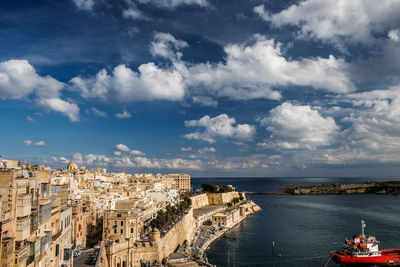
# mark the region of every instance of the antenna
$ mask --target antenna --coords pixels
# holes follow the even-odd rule
[[[364,230],[366,226],[365,221],[363,220],[361,220],[361,231],[362,229],[361,236],[364,237],[365,237]]]
[[[275,267],[275,243],[276,242],[272,241],[272,259],[273,267]]]

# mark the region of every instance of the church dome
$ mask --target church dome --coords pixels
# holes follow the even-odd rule
[[[71,161],[67,166],[67,169],[70,170],[77,170],[78,168],[77,164],[76,163]]]

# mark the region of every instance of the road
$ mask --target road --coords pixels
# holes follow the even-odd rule
[[[76,258],[74,258],[73,266],[76,267],[88,267],[91,265],[86,265],[85,263],[88,259],[90,255],[94,252],[94,249],[92,247],[91,249],[85,250],[81,255]]]

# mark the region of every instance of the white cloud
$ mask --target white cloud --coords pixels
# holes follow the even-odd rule
[[[81,153],[74,153],[72,159],[72,161],[78,164],[78,165],[82,165],[83,163],[83,157]]]
[[[0,99],[23,99],[34,96],[38,105],[66,115],[72,121],[79,121],[79,108],[76,104],[70,103],[64,100],[60,99],[60,92],[64,87],[65,85],[49,76],[43,77],[37,74],[33,66],[26,60],[8,60],[10,61],[0,62]]]
[[[188,46],[188,45],[185,41],[179,40],[178,40],[173,36],[169,33],[163,33],[159,32],[155,34],[154,39],[151,43],[150,46],[150,51],[153,56],[158,56],[170,59],[170,60],[179,59],[182,55],[178,52],[174,52],[179,50]]]
[[[239,44],[232,44],[225,46],[226,60],[223,62],[194,64],[183,61],[178,50],[188,45],[186,42],[177,39],[169,33],[156,33],[149,49],[154,56],[161,56],[170,60],[171,64],[167,67],[160,67],[151,62],[139,66],[137,72],[122,64],[118,66],[110,73],[104,69],[98,72],[95,77],[75,77],[70,80],[70,84],[85,98],[97,98],[110,102],[114,101],[122,102],[160,100],[177,101],[183,101],[185,96],[192,96],[193,102],[208,106],[216,106],[218,102],[211,97],[227,97],[231,99],[246,100],[262,98],[278,100],[282,97],[279,91],[273,89],[291,85],[298,86],[306,86],[338,93],[354,91],[354,86],[348,75],[348,65],[344,60],[331,55],[327,58],[317,57],[313,58],[287,59],[281,51],[281,44],[260,35],[255,35],[251,43]]]
[[[37,146],[42,147],[47,146],[46,142],[44,141],[33,142],[32,140],[26,140],[22,142],[24,143],[24,144],[28,146]]]
[[[77,7],[78,8],[82,10],[91,11],[95,3],[94,4],[94,0],[72,0]]]
[[[399,42],[400,40],[400,29],[396,29],[398,30],[393,30],[389,31],[388,36],[391,40],[395,42]]]
[[[265,10],[263,5],[255,7],[254,11],[264,19],[272,22],[275,26],[280,27],[284,25],[295,25],[301,28],[301,35],[329,41],[333,41],[339,43],[341,37],[345,37],[355,41],[364,42],[369,42],[372,38],[373,33],[383,30],[385,27],[398,25],[398,15],[400,12],[400,2],[395,0],[382,0],[378,3],[374,0],[305,0],[293,5],[282,11],[276,14],[271,14]]]
[[[130,154],[135,155],[145,155],[145,153],[138,150],[132,150],[131,149]]]
[[[141,152],[142,151],[132,149],[132,151],[127,145],[121,144],[117,144],[115,147],[117,150],[125,152],[129,152],[132,155],[145,155],[145,153]],[[121,153],[117,151],[117,153],[114,152],[114,155],[118,156],[122,154]]]
[[[210,152],[212,153],[216,152],[215,148],[211,147],[205,147],[200,149],[197,151],[201,154],[210,153]]]
[[[43,77],[37,74],[33,66],[26,60],[8,60],[10,61],[0,62],[0,99],[20,99],[25,98],[32,94],[35,94],[40,97],[59,97],[59,92],[65,85],[49,76]]]
[[[157,169],[191,170],[199,170],[203,168],[203,163],[199,160],[188,160],[180,158],[165,159],[165,158],[158,159],[156,158],[149,158],[138,156],[132,156],[119,154],[115,154],[114,153],[115,157],[109,157],[105,155],[93,154],[87,154],[83,156],[79,153],[74,153],[74,161],[79,162],[82,164],[92,168],[97,167],[132,168]],[[57,158],[57,157],[52,156],[53,162],[58,163],[66,164],[69,162],[66,158],[62,157]]]
[[[124,110],[122,113],[118,113],[114,115],[119,119],[131,118],[131,113],[128,112]]]
[[[117,148],[115,149],[126,152],[130,151],[129,147],[123,144],[118,144],[114,147]]]
[[[123,17],[128,19],[139,20],[148,20],[149,18],[141,11],[137,8],[133,1],[129,1],[129,0],[127,1],[128,5],[128,8],[124,10],[123,11]]]
[[[32,118],[33,117],[27,116],[26,118],[28,121],[33,123],[34,122],[36,121]]]
[[[67,158],[60,156],[62,157],[58,157],[52,156],[51,157],[54,163],[55,162],[59,164],[63,164],[61,165],[65,166],[70,162]]]
[[[140,3],[147,4],[151,4],[162,8],[173,9],[179,6],[186,5],[197,5],[201,7],[206,7],[209,5],[207,0],[139,0]]]
[[[92,107],[89,111],[88,109],[88,113],[91,114],[92,114],[96,116],[102,117],[106,117],[109,115],[104,111],[102,111],[96,108],[97,107]]]
[[[68,117],[70,121],[75,122],[79,121],[79,107],[74,103],[70,103],[64,100],[57,98],[41,98],[37,100],[37,104],[41,106],[61,113]]]
[[[180,149],[184,152],[188,152],[192,151],[192,147],[188,146],[190,147],[183,147]]]
[[[239,124],[235,125],[236,123],[235,119],[230,117],[224,113],[220,115],[212,118],[207,115],[203,117],[198,120],[185,121],[185,127],[192,127],[205,128],[203,132],[197,131],[183,136],[188,139],[202,140],[210,143],[214,143],[216,137],[220,137],[231,138],[243,141],[248,141],[252,139],[256,131],[254,126],[246,124]]]
[[[110,74],[104,69],[97,73],[96,77],[87,78],[77,77],[73,78],[70,82],[81,94],[84,98],[99,98],[105,101],[114,100],[121,102],[139,101],[146,100],[166,100],[175,101],[183,99],[185,88],[182,76],[178,71],[172,68],[168,69],[164,69],[157,67],[153,62],[139,65],[138,72],[136,72],[122,64],[114,68],[113,72]]]
[[[311,108],[310,106],[294,105],[289,102],[286,102],[271,110],[268,115],[260,120],[260,125],[264,127],[271,132],[268,142],[259,144],[260,146],[267,147],[275,147],[287,149],[296,149],[301,148],[314,149],[318,147],[330,145],[334,138],[338,133],[339,128],[332,117],[322,117],[318,110]]]
[[[226,59],[225,63],[221,62],[215,64],[209,63],[193,65],[188,68],[186,76],[186,82],[188,86],[205,86],[204,90],[209,90],[214,95],[244,100],[260,98],[279,100],[282,94],[270,88],[291,85],[304,86],[308,86],[333,92],[349,92],[355,89],[347,74],[347,65],[344,60],[338,59],[331,55],[327,58],[315,57],[317,58],[305,58],[297,60],[289,60],[284,57],[280,48],[281,45],[273,40],[269,40],[260,35],[256,35],[253,43],[249,45],[233,44],[225,47]]]
[[[206,96],[194,96],[192,97],[193,103],[198,103],[204,106],[216,107],[218,106],[218,102],[210,97]]]
[[[116,156],[120,156],[123,154],[119,151],[114,151],[113,155],[114,154]]]

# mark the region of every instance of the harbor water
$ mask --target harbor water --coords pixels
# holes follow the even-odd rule
[[[224,236],[213,243],[206,252],[209,262],[219,267],[228,266],[273,266],[273,260],[276,266],[337,266],[332,262],[328,263],[330,251],[340,249],[345,237],[349,238],[354,234],[359,234],[361,230],[360,220],[366,220],[366,234],[375,235],[380,242],[380,248],[387,248],[400,247],[400,196],[367,194],[354,195],[305,195],[301,196],[281,195],[266,195],[247,195],[248,199],[254,200],[263,210],[250,216],[229,231]],[[210,183],[222,185],[229,184],[236,186],[239,191],[263,192],[268,191],[274,191],[278,188],[290,185],[301,185],[343,183],[357,183],[366,180],[359,178],[196,178],[192,179],[194,189],[198,188],[204,183]],[[272,257],[272,241],[275,241],[275,258]]]

